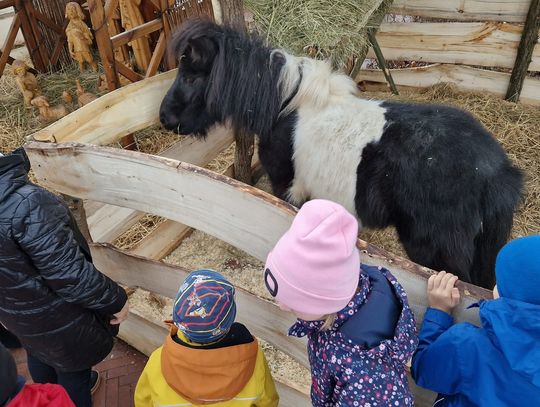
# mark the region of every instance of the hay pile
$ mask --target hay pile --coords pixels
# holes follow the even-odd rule
[[[263,35],[269,44],[287,49],[297,55],[307,54],[317,58],[329,58],[336,68],[342,66],[343,62],[363,48],[367,43],[365,28],[368,21],[384,0],[345,0],[341,1],[327,0],[246,0],[244,6],[254,14],[254,22],[256,30]]]

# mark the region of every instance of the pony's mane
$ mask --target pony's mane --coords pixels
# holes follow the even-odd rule
[[[206,72],[209,76],[205,97],[208,111],[222,122],[230,121],[234,127],[249,130],[263,137],[270,134],[278,118],[293,111],[302,105],[307,104],[318,107],[326,105],[332,95],[341,95],[354,93],[357,89],[353,81],[344,75],[331,71],[330,63],[292,56],[284,50],[267,47],[262,38],[255,34],[247,34],[230,27],[218,25],[210,21],[199,19],[193,19],[183,24],[172,43],[175,54],[181,58],[189,48],[196,49],[195,56],[185,68],[194,72]]]

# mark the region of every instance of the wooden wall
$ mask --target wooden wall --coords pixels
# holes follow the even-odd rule
[[[496,94],[504,95],[508,86],[511,70],[514,64],[530,0],[395,0],[390,11],[395,14],[421,17],[421,22],[384,22],[381,26],[376,38],[386,59],[398,61],[418,61],[434,64],[427,67],[391,70],[395,82],[399,86],[425,87],[440,82],[451,82],[466,90],[487,90]],[[540,104],[540,79],[528,78],[525,83],[521,100],[527,103]],[[386,81],[380,70],[362,70],[355,79],[359,81],[378,82]],[[528,71],[540,71],[540,45],[536,45]],[[368,57],[374,58],[373,50],[369,50]],[[494,70],[485,68],[499,68]]]

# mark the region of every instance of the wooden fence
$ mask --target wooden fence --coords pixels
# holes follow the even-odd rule
[[[382,22],[376,38],[386,60],[403,61],[418,61],[432,64],[427,66],[390,70],[397,86],[424,87],[440,82],[450,82],[465,90],[488,91],[501,95],[505,95],[510,79],[510,71],[514,66],[523,28],[531,0],[395,0],[390,10],[393,14],[422,17],[423,22]],[[528,103],[540,104],[540,80],[528,76],[523,87],[521,100]],[[355,80],[370,83],[385,83],[383,71],[366,69],[359,72]],[[535,45],[528,72],[540,71],[540,45]],[[374,58],[374,53],[371,49],[367,57]]]

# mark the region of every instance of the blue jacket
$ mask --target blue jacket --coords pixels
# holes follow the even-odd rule
[[[504,298],[479,303],[480,310],[481,328],[468,323],[453,324],[453,318],[447,313],[430,308],[427,310],[419,337],[419,345],[413,357],[412,366],[413,377],[418,385],[445,395],[436,406],[472,406],[507,407],[540,406],[540,306]]]
[[[320,331],[323,321],[306,321],[300,320],[290,329],[289,334],[293,336],[308,336],[308,353],[312,376],[311,398],[313,407],[342,406],[396,406],[404,407],[413,405],[413,397],[409,389],[405,368],[405,364],[410,358],[417,344],[416,329],[413,313],[409,307],[405,291],[393,276],[385,269],[362,265],[357,292],[346,307],[338,312],[336,320],[329,330]]]

